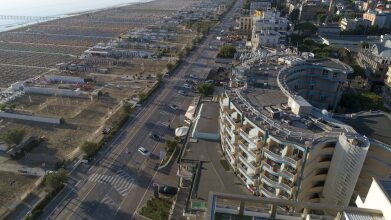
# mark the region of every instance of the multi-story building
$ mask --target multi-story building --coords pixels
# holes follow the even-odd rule
[[[348,205],[358,186],[357,181],[363,174],[365,163],[370,163],[367,155],[373,155],[381,152],[380,147],[371,144],[370,139],[358,132],[351,126],[332,117],[325,109],[335,109],[339,102],[342,92],[342,86],[352,71],[350,67],[337,60],[321,60],[296,62],[289,66],[281,66],[283,56],[269,56],[253,54],[241,56],[242,65],[235,68],[229,86],[220,100],[220,127],[221,145],[227,159],[237,174],[254,194],[272,198],[279,198],[299,201],[318,202],[339,205]],[[384,156],[391,156],[391,147],[385,148]],[[391,162],[385,162],[386,166],[390,167]],[[367,169],[372,171],[377,168],[371,167]]]
[[[341,31],[350,30],[354,30],[359,26],[361,25],[365,27],[370,25],[370,22],[367,20],[361,18],[351,19],[344,18],[340,21],[340,25]]]
[[[391,12],[387,11],[369,10],[367,12],[363,14],[363,19],[370,21],[371,26],[376,25],[380,28],[390,28],[391,26]]]
[[[243,32],[242,33],[246,34],[251,33],[252,28],[253,18],[250,16],[241,16],[238,21],[239,25],[239,29]]]
[[[265,0],[255,0],[250,3],[250,15],[254,14],[256,10],[266,11],[270,9],[271,9],[271,2],[273,1]]]
[[[386,73],[388,69],[388,67],[391,63],[391,40],[388,40],[384,43],[372,44],[369,48],[361,49],[358,53],[357,58],[357,63],[362,67],[366,69],[367,75],[370,80],[376,82],[383,82]]]
[[[280,16],[279,12],[271,10],[267,10],[269,11],[264,11],[257,16],[253,16],[253,21],[252,34],[251,41],[253,49],[255,50],[262,46],[273,47],[280,45],[285,43],[288,25],[288,20],[285,18]]]
[[[382,220],[390,220],[390,193],[388,188],[382,189],[373,194],[375,196],[380,196],[382,203],[378,204],[377,198],[371,198],[366,207],[339,206],[335,205],[314,203],[289,201],[282,199],[258,198],[247,196],[214,192],[210,192],[208,204],[208,212],[205,219],[215,220],[216,219],[262,219],[311,220],[329,219],[338,220],[373,220],[377,219]],[[286,211],[281,207],[285,207],[286,210],[295,210],[295,212],[291,211]]]

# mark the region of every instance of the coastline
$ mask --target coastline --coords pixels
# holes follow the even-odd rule
[[[34,25],[41,24],[47,22],[63,19],[86,14],[93,13],[101,12],[107,10],[135,5],[139,4],[143,4],[152,2],[157,0],[138,0],[140,1],[113,5],[97,9],[94,9],[76,12],[61,14],[62,15],[42,16],[45,17],[49,18],[41,21],[32,20],[34,21],[22,21],[16,22],[19,24],[8,24],[0,25],[0,33],[20,29],[18,28],[23,28]],[[2,26],[6,26],[3,29]]]

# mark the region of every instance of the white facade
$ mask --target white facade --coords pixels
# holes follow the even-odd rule
[[[390,198],[391,186],[391,181],[389,180],[383,180],[373,179],[373,180],[366,198],[364,198],[360,197],[360,195],[357,197],[356,202],[357,207],[361,208],[378,209],[382,211],[383,215],[386,220],[391,220],[391,202]]]
[[[286,18],[280,17],[279,12],[270,10],[262,12],[262,16],[257,16],[253,18],[252,40],[252,46],[254,50],[255,50],[261,46],[274,47],[278,46],[285,43],[286,33],[287,35],[288,21]]]

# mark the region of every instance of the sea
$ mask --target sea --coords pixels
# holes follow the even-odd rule
[[[64,17],[85,12],[99,10],[107,8],[121,6],[136,3],[146,2],[149,0],[0,0],[0,32],[13,29],[30,24],[36,23],[43,20],[39,19],[35,20],[33,17]]]

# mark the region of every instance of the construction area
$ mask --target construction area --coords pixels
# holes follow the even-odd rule
[[[184,11],[203,11],[202,6],[209,9],[210,14],[200,13],[197,19],[204,19],[217,11],[211,10],[210,1],[160,0],[98,11],[45,22],[5,32],[0,33],[0,118],[0,192],[0,215],[10,209],[28,193],[37,185],[47,171],[53,169],[63,161],[70,161],[80,156],[82,152],[77,148],[82,142],[99,140],[104,136],[102,129],[109,127],[118,120],[119,111],[124,104],[136,105],[140,100],[140,94],[147,94],[169,70],[167,64],[175,65],[181,52],[192,43],[195,38],[200,37],[198,33],[186,28],[187,17],[182,16]],[[12,131],[23,131],[23,140],[11,146],[3,140],[4,135]],[[40,141],[34,147],[19,157],[9,157],[17,153],[19,145],[29,145],[32,139]]]

